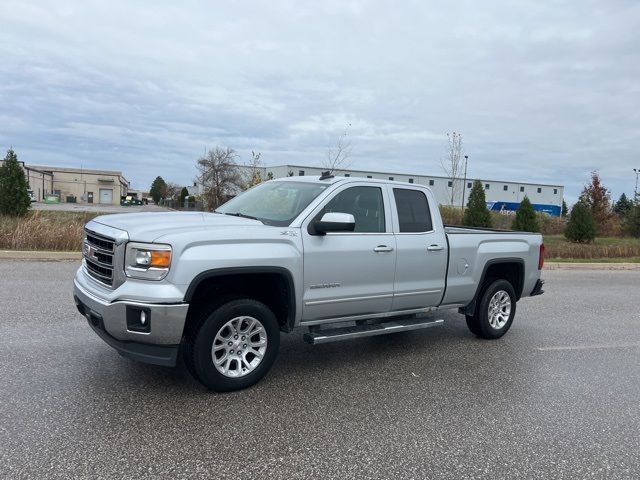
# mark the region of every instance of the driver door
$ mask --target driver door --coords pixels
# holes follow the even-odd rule
[[[366,314],[387,312],[391,309],[396,258],[395,238],[392,232],[390,208],[386,189],[379,185],[350,183],[337,190],[333,195],[317,208],[303,224],[302,233],[304,252],[304,278],[303,321]],[[330,232],[323,235],[315,234],[314,229],[307,227],[328,212],[336,212],[352,214],[355,220],[354,232]]]

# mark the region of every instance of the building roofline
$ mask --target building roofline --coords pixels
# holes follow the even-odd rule
[[[355,173],[387,175],[400,175],[412,177],[424,177],[437,179],[450,180],[450,177],[438,175],[417,174],[394,172],[371,171],[363,170],[339,168],[335,170],[340,172]],[[484,179],[470,176],[465,180],[469,181],[473,181],[477,179],[481,181],[489,181],[498,183],[541,186],[564,188],[564,185],[529,182],[522,182],[510,180],[490,179]],[[290,167],[302,169],[309,168],[323,170],[323,167],[307,165],[285,164],[278,165],[264,166],[265,169],[283,167],[287,168]],[[464,178],[456,177],[456,180],[464,181]]]

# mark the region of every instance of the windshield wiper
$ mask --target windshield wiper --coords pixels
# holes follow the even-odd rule
[[[214,213],[222,214],[239,217],[255,220],[261,221],[259,218],[238,212],[232,213],[215,211],[214,209]]]

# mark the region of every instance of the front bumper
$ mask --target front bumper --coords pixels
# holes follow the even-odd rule
[[[175,304],[156,304],[128,301],[116,301],[109,303],[93,295],[81,286],[74,279],[74,299],[79,312],[86,317],[92,329],[108,344],[124,356],[142,362],[167,366],[175,365],[189,305],[185,303]],[[127,309],[143,309],[148,313],[149,331],[144,332],[129,330],[127,323]]]

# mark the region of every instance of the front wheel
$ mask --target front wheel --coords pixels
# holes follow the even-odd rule
[[[237,390],[246,388],[258,382],[269,370],[275,361],[279,348],[280,332],[277,319],[268,307],[260,302],[250,299],[239,299],[227,303],[215,309],[204,317],[199,329],[191,334],[187,340],[190,348],[186,349],[190,354],[187,360],[191,365],[198,379],[211,390],[220,392]]]
[[[474,315],[465,317],[470,331],[481,338],[490,339],[500,338],[509,330],[516,312],[516,296],[512,284],[506,280],[501,279],[493,282],[484,289]]]

